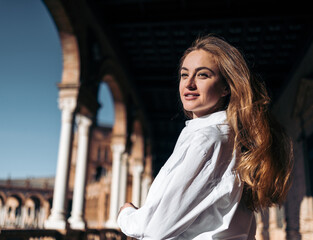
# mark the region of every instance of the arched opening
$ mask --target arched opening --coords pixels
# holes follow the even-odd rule
[[[57,107],[56,102],[58,91],[56,87],[56,81],[61,78],[62,57],[59,38],[54,24],[45,6],[42,1],[31,0],[22,2],[10,1],[1,4],[0,14],[2,19],[0,26],[2,30],[1,36],[1,54],[0,58],[1,66],[0,78],[6,80],[1,83],[1,97],[7,103],[1,106],[2,115],[7,117],[2,118],[0,142],[2,158],[7,160],[2,165],[1,178],[11,177],[12,178],[39,177],[55,175],[55,164],[57,156],[58,136],[60,113]],[[10,28],[6,27],[8,22],[14,27]],[[44,140],[41,134],[45,133]],[[15,150],[18,145],[18,151]]]
[[[98,125],[103,126],[112,127],[114,124],[115,115],[114,108],[114,104],[111,92],[109,87],[107,83],[103,82],[101,82],[99,87],[98,102],[100,103],[101,107],[98,112]]]
[[[63,65],[62,74],[61,81],[58,81],[59,95],[58,99],[59,103],[59,107],[62,113],[61,123],[60,132],[59,144],[57,163],[64,166],[57,168],[55,181],[60,183],[54,185],[53,207],[55,211],[50,211],[55,216],[50,216],[45,223],[45,228],[55,228],[66,229],[66,218],[69,217],[71,209],[71,200],[67,199],[67,188],[61,187],[68,185],[70,161],[72,151],[71,146],[73,130],[73,126],[74,112],[77,106],[77,102],[80,83],[80,57],[77,37],[74,33],[74,31],[68,16],[61,1],[52,1],[46,0],[44,1],[52,16],[57,28],[61,45],[63,60]],[[54,202],[62,202],[62,204],[58,205]],[[60,214],[63,218],[55,217]]]
[[[17,228],[21,227],[22,223],[22,200],[17,194],[13,194],[7,198],[6,205],[7,212],[6,213],[6,224],[5,222],[6,227],[11,228]]]
[[[111,92],[113,101],[112,101],[114,108],[114,122],[112,134],[113,139],[112,140],[113,144],[115,143],[122,144],[126,144],[127,128],[127,119],[126,106],[122,92],[114,76],[110,75],[105,75],[103,78],[103,82],[107,85]]]
[[[26,200],[24,206],[25,208],[24,225],[25,228],[37,228],[39,223],[41,202],[39,198],[35,196],[32,196],[27,199]]]

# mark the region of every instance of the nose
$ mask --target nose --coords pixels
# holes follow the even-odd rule
[[[190,90],[195,90],[197,88],[196,85],[194,76],[192,76],[187,80],[186,84],[186,88]]]

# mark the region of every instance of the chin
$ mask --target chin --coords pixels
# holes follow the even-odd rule
[[[195,109],[195,107],[194,106],[190,106],[190,104],[183,104],[183,106],[184,110],[193,112]]]

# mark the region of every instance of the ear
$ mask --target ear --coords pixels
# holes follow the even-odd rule
[[[224,88],[221,96],[224,97],[230,94],[230,90],[229,86],[225,86]]]

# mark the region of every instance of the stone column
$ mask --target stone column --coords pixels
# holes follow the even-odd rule
[[[85,190],[85,185],[87,169],[88,153],[89,133],[89,129],[92,123],[91,119],[88,118],[82,115],[78,115],[78,142],[77,157],[75,175],[75,179],[73,193],[73,200],[71,216],[68,220],[72,229],[79,229],[83,230],[86,226],[83,215],[83,209]]]
[[[143,167],[142,165],[137,163],[137,164],[134,165],[132,169],[133,175],[132,192],[132,202],[136,207],[140,207],[141,186],[141,175],[143,171]]]
[[[268,240],[270,239],[269,230],[269,210],[268,208],[261,210],[261,217],[263,225],[262,226],[262,234],[263,240]]]
[[[147,175],[146,174],[143,178],[142,183],[141,200],[141,206],[143,206],[145,202],[146,198],[148,194],[149,189],[151,184],[151,177]]]
[[[19,218],[20,218],[19,224],[18,224],[21,228],[25,228],[25,220],[27,216],[27,210],[25,206],[23,206],[25,205],[21,206],[21,210]]]
[[[0,205],[0,227],[3,227],[4,225],[5,220],[5,216],[6,212],[5,211],[5,205],[3,204],[4,205]]]
[[[110,210],[109,219],[107,223],[106,222],[106,227],[113,228],[118,228],[117,222],[116,222],[119,209],[119,197],[120,177],[121,165],[122,155],[125,149],[125,148],[124,144],[113,144],[112,147],[113,156],[112,163],[113,161],[112,168],[111,191],[110,202]]]
[[[45,213],[46,213],[44,208],[42,204],[40,207],[40,210],[38,216],[38,228],[42,229],[44,227],[44,223],[45,217],[46,216]]]
[[[287,196],[287,199],[284,206],[285,207],[286,225],[286,240],[299,240],[302,238],[300,232],[300,210],[301,202],[305,194],[306,186],[304,161],[303,150],[301,142],[297,141],[293,141],[294,152],[294,156],[295,162],[293,170],[293,182]],[[291,126],[295,129],[296,129],[296,126]],[[297,139],[294,136],[293,139]]]
[[[119,202],[119,207],[123,205],[126,201],[127,184],[127,180],[128,164],[128,154],[126,153],[124,153],[122,157],[121,167],[120,182]]]
[[[68,181],[69,168],[70,160],[70,152],[72,131],[73,113],[75,109],[76,105],[76,98],[72,97],[68,97],[59,99],[59,107],[62,112],[62,117],[59,147],[57,166],[54,188],[53,203],[51,214],[45,223],[45,228],[52,229],[66,229],[66,220],[65,216],[66,212],[65,206],[66,200],[66,193]]]
[[[269,231],[270,239],[285,239],[285,232],[283,219],[283,209],[281,209],[277,206],[273,206],[269,208]]]
[[[313,197],[311,196],[305,196],[302,201],[301,203],[300,210],[300,231],[302,234],[302,239],[313,239]]]

